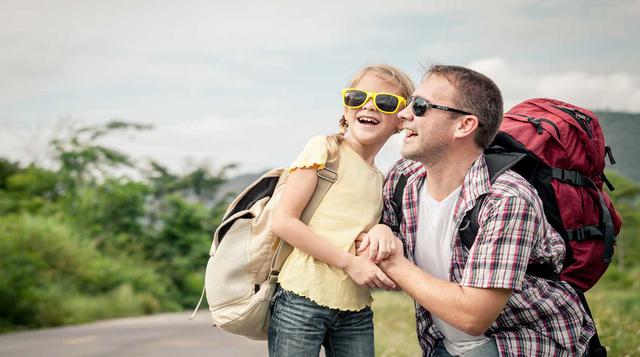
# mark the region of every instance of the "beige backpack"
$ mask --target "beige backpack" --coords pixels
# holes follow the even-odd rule
[[[273,213],[283,191],[289,173],[283,169],[275,169],[266,173],[247,188],[231,203],[220,225],[215,232],[205,275],[205,288],[191,319],[195,316],[205,292],[213,319],[214,325],[226,331],[258,340],[263,340],[267,338],[270,315],[270,302],[276,288],[277,276],[285,261],[293,248],[271,232],[271,222]],[[300,218],[302,222],[308,223],[320,202],[330,187],[337,179],[338,160],[334,160],[318,171],[318,183],[311,199]]]

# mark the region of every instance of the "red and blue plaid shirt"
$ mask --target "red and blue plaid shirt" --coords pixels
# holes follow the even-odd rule
[[[452,241],[452,250],[449,280],[463,286],[479,288],[505,288],[514,291],[505,307],[485,334],[494,338],[501,356],[582,356],[587,349],[589,340],[595,332],[593,322],[584,309],[576,292],[565,282],[550,281],[525,274],[528,263],[552,263],[559,273],[566,251],[561,237],[546,221],[541,202],[534,188],[523,178],[511,170],[503,174],[491,185],[484,156],[481,156],[472,166],[465,177],[461,192],[454,209],[454,220],[458,228],[467,211],[471,210],[480,196],[486,195],[478,216],[479,230],[474,244],[470,250],[465,249],[457,230]],[[418,228],[418,195],[427,174],[422,163],[401,159],[393,167],[387,177],[384,188],[384,201],[383,223],[393,227],[399,227],[399,235],[404,244],[406,256],[413,262]],[[444,337],[433,322],[429,312],[416,303],[416,325],[418,337],[424,356],[431,356],[436,343]],[[408,177],[403,197],[403,220],[398,225],[393,207],[393,194],[395,186],[401,174]]]

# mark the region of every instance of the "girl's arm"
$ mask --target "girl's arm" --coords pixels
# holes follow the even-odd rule
[[[357,284],[390,289],[395,288],[395,284],[371,261],[365,256],[356,256],[348,252],[343,251],[333,246],[325,239],[314,232],[305,224],[300,219],[301,214],[311,198],[316,186],[318,178],[314,168],[294,169],[289,176],[282,196],[274,213],[272,224],[273,232],[296,248],[313,257],[332,266],[343,269]]]

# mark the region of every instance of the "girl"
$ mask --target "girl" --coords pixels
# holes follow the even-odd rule
[[[391,135],[401,130],[403,124],[395,114],[403,108],[414,87],[407,75],[389,65],[371,65],[359,71],[343,91],[344,114],[339,123],[340,133],[329,137],[317,136],[311,139],[289,169],[290,175],[272,222],[272,230],[295,248],[288,258],[279,275],[280,287],[274,297],[268,340],[270,356],[317,356],[323,344],[327,356],[374,356],[374,350],[370,287],[392,289],[396,286],[367,255],[356,256],[354,243],[357,237],[379,222],[382,209],[382,188],[384,176],[374,165],[374,158]],[[339,159],[338,178],[324,197],[307,226],[298,219],[313,193],[318,179],[316,173],[327,161]],[[394,250],[394,240],[379,241],[371,237],[367,241],[377,258],[383,258]]]

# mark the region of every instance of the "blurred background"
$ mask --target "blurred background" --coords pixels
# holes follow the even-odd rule
[[[601,336],[613,355],[640,355],[640,244],[637,239],[640,214],[640,66],[640,24],[640,1],[495,1],[469,2],[421,1],[326,1],[314,5],[293,1],[122,1],[0,1],[0,302],[0,332],[82,323],[99,319],[188,309],[194,306],[200,294],[212,234],[230,198],[267,169],[288,164],[312,135],[335,133],[341,112],[340,90],[362,65],[382,62],[398,66],[418,82],[426,66],[439,63],[469,66],[493,78],[503,91],[507,108],[529,97],[552,97],[597,111],[618,163],[606,173],[617,188],[611,195],[625,222],[618,241],[615,259],[602,281],[588,295]],[[377,353],[390,355],[417,354],[411,302],[402,294],[379,293],[376,302]],[[397,134],[380,153],[377,164],[384,172],[397,159],[401,140]]]

